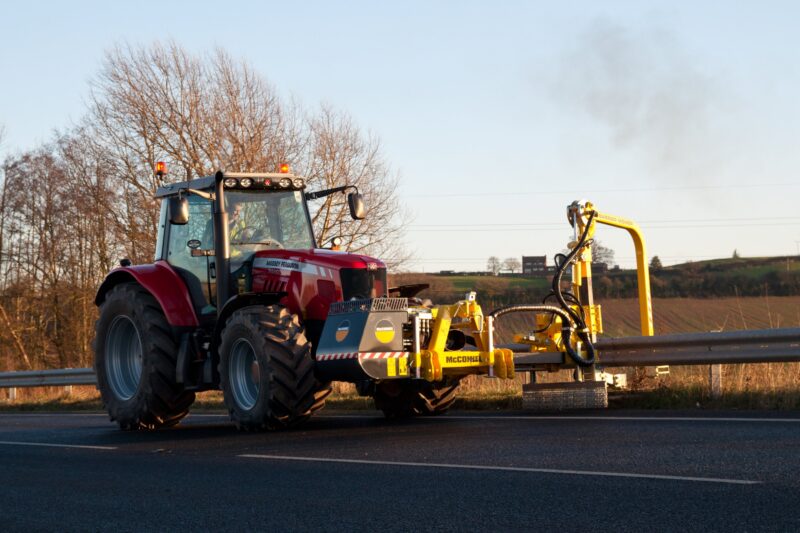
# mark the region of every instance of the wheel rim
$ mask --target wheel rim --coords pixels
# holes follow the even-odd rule
[[[245,410],[253,409],[257,401],[260,389],[260,369],[252,345],[245,339],[239,339],[232,345],[229,369],[232,396],[238,406]]]
[[[142,374],[143,354],[141,339],[138,331],[132,320],[128,316],[120,315],[113,320],[109,329],[107,345],[106,372],[111,390],[120,400],[128,400],[133,397],[138,389]]]

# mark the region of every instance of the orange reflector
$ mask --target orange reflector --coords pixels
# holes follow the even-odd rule
[[[155,170],[156,175],[160,176],[164,176],[167,172],[167,168],[165,162],[160,161],[156,163]]]
[[[280,173],[289,173],[289,165],[286,163],[284,163],[280,165]]]

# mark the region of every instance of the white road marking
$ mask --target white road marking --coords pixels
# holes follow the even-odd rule
[[[117,447],[86,445],[72,445],[68,444],[46,443],[29,442],[7,441],[0,441],[0,445],[10,445],[25,446],[46,447],[68,448],[81,449],[106,450],[116,450]]]
[[[670,416],[666,417],[622,416],[550,415],[496,415],[492,416],[482,415],[454,415],[449,414],[438,417],[417,417],[416,420],[436,421],[442,420],[560,420],[617,421],[662,421],[695,422],[737,422],[760,423],[800,423],[800,418],[765,418],[723,417],[678,417]],[[5,416],[27,417],[64,416],[73,416],[77,417],[96,416],[108,417],[106,413],[59,413],[55,415],[51,413],[8,413],[0,413],[0,417]],[[328,414],[314,415],[314,419],[322,418],[361,419],[383,419],[384,415],[370,413],[360,415],[340,415]],[[230,414],[204,413],[190,413],[189,418],[211,417],[216,418],[229,418]]]
[[[498,416],[494,417],[486,416],[478,416],[473,418],[498,420],[506,418],[516,420],[590,420],[594,421],[599,420],[624,421],[675,421],[698,422],[731,422],[786,423],[800,423],[800,419],[788,418],[749,418],[727,417],[655,417],[633,416],[549,416],[545,415],[537,416]],[[447,418],[469,419],[474,417],[465,416],[448,417]]]
[[[535,473],[587,476],[595,476],[648,479],[729,484],[746,485],[762,484],[762,481],[734,479],[650,474],[556,469],[524,467],[515,467],[480,465],[473,465],[438,463],[403,462],[351,459],[288,456],[253,454],[242,454],[237,457],[282,461],[317,462],[375,465],[453,469]]]
[[[439,417],[418,417],[414,420],[425,420],[429,421],[440,420],[496,420],[500,421],[507,420],[575,420],[598,421],[655,421],[706,422],[739,422],[762,423],[800,423],[800,418],[749,418],[727,417],[653,417],[631,416],[574,416],[566,415],[562,416],[556,415],[509,415],[487,416],[483,415],[465,416],[447,414]],[[368,415],[316,415],[312,418],[384,418],[379,415],[372,416]]]
[[[661,421],[682,422],[736,422],[759,423],[800,423],[800,418],[755,418],[733,417],[682,417],[608,416],[564,415],[497,415],[493,416],[481,415],[457,415],[448,414],[438,417],[418,417],[414,420],[424,420],[429,422],[447,420],[478,420],[483,421],[488,420],[507,421],[532,420],[564,420],[601,421],[648,421],[657,422]],[[314,415],[312,419],[384,419],[384,415],[368,413],[361,415],[342,415],[326,414]],[[229,418],[229,414],[193,413],[188,416],[195,418],[204,417],[218,417]]]

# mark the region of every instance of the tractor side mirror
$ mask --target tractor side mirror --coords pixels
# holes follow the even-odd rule
[[[189,204],[187,198],[177,196],[169,197],[169,203],[170,223],[174,225],[184,225],[188,223],[189,219]]]
[[[362,195],[359,193],[348,193],[348,204],[351,216],[355,220],[361,220],[365,218],[365,214],[366,209],[364,203]]]

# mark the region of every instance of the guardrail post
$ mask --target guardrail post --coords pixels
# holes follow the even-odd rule
[[[73,391],[73,387],[72,385],[68,385],[64,387],[64,391],[67,397],[71,397]]]
[[[17,395],[17,389],[15,388],[9,388],[8,391],[8,399],[11,401],[16,401]]]
[[[722,364],[711,364],[710,367],[710,372],[709,377],[710,377],[711,399],[720,399],[722,396]]]

